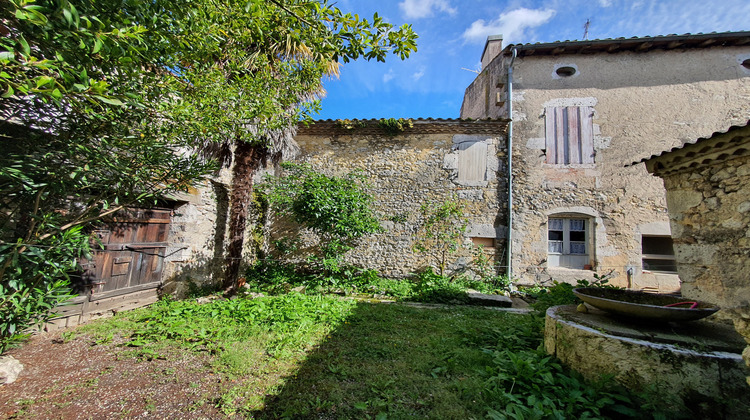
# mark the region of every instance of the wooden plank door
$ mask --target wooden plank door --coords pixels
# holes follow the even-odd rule
[[[118,213],[100,229],[95,232],[98,240],[94,247],[93,257],[83,275],[83,280],[89,285],[92,295],[120,291],[153,285],[155,287],[160,281],[167,244],[171,213],[170,209],[128,209]]]

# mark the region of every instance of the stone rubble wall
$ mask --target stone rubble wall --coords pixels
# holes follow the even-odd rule
[[[364,237],[358,246],[346,255],[346,261],[360,267],[376,269],[383,275],[396,278],[404,277],[435,262],[428,257],[414,250],[415,236],[421,223],[420,206],[426,203],[441,203],[454,199],[465,205],[465,215],[469,223],[464,243],[466,247],[455,254],[451,260],[451,268],[461,268],[471,260],[471,236],[497,239],[496,249],[486,249],[496,260],[502,257],[505,218],[503,198],[506,190],[503,173],[505,172],[504,122],[476,123],[490,128],[477,133],[473,127],[465,131],[453,121],[418,123],[410,130],[392,137],[381,132],[365,129],[342,132],[327,124],[328,129],[301,130],[296,139],[301,151],[298,161],[308,163],[316,170],[333,175],[341,175],[353,171],[359,171],[365,176],[368,190],[375,198],[375,210],[385,232]],[[455,144],[461,141],[480,141],[488,144],[486,181],[478,182],[462,182],[458,180],[458,159]]]
[[[705,300],[719,305],[723,308],[750,307],[750,230],[750,158],[744,157],[692,171],[678,173],[664,178],[678,265],[682,278],[682,292],[684,296]]]
[[[666,189],[679,272],[682,280],[682,296],[712,302],[722,308],[715,316],[733,321],[736,329],[750,344],[750,242],[750,157],[745,156],[713,164],[709,166],[665,176],[664,185]],[[750,367],[750,345],[742,353],[746,363]]]

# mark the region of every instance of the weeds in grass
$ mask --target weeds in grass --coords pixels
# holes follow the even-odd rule
[[[248,291],[272,294],[283,294],[297,288],[303,288],[306,294],[322,294],[344,292],[349,295],[396,299],[398,300],[437,303],[464,303],[468,301],[466,290],[473,289],[485,293],[506,293],[510,284],[503,278],[496,276],[488,279],[459,276],[448,277],[436,274],[430,267],[406,279],[389,279],[381,277],[376,270],[365,270],[352,267],[344,267],[335,275],[306,274],[295,271],[292,267],[273,260],[265,260],[257,263],[247,271]]]
[[[643,418],[650,415],[639,408],[649,402],[606,381],[590,384],[541,351],[542,329],[541,318],[468,307],[429,310],[396,305],[368,304],[332,297],[291,294],[253,299],[215,300],[208,303],[162,301],[149,308],[119,315],[103,324],[119,326],[115,331],[100,327],[90,327],[94,333],[113,333],[126,345],[138,344],[134,349],[168,355],[178,351],[210,352],[214,363],[208,369],[234,384],[217,397],[207,397],[201,402],[215,405],[223,414],[260,418],[488,418],[501,419],[530,418]],[[440,281],[427,277],[422,290],[428,290]]]

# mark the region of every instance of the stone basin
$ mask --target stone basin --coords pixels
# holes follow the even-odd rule
[[[669,323],[640,319],[619,319],[595,308],[586,313],[577,312],[575,305],[552,307],[546,313],[545,350],[590,380],[600,380],[604,375],[635,391],[646,391],[658,397],[666,409],[681,407],[691,412],[696,419],[728,419],[747,420],[750,408],[750,394],[746,380],[749,373],[741,354],[746,343],[731,325],[701,320],[685,323]]]
[[[630,317],[661,322],[669,322],[692,321],[707,317],[720,309],[716,306],[705,302],[669,295],[648,293],[621,289],[599,288],[576,288],[572,292],[586,303],[597,308],[622,317]]]

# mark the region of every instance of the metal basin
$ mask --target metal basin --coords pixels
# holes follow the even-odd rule
[[[604,311],[625,317],[662,321],[666,322],[675,321],[687,321],[701,319],[714,313],[720,309],[712,304],[687,298],[660,294],[654,294],[637,291],[618,289],[596,288],[577,288],[572,291],[576,296],[588,304]],[[679,306],[666,306],[675,304]]]

